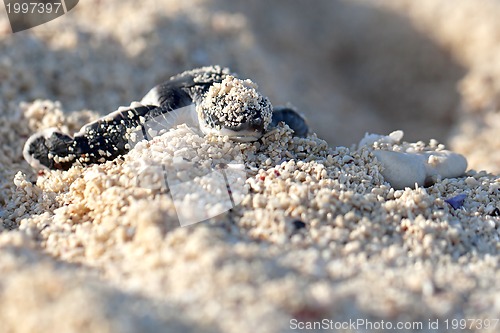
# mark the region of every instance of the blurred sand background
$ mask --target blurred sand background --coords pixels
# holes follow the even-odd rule
[[[53,174],[41,192],[25,181],[37,178],[21,156],[22,143],[31,133],[42,128],[63,124],[70,133],[99,114],[105,114],[142,97],[151,87],[186,69],[211,64],[226,66],[244,78],[251,78],[274,105],[291,103],[309,119],[311,129],[332,146],[352,146],[367,132],[385,134],[401,128],[407,141],[436,139],[466,156],[472,169],[500,173],[500,1],[486,0],[283,1],[201,0],[186,1],[164,0],[83,0],[68,15],[27,31],[12,35],[6,15],[0,14],[0,112],[1,116],[0,197],[2,224],[0,238],[0,316],[6,332],[55,331],[144,332],[148,331],[195,332],[281,332],[278,318],[285,320],[291,312],[308,319],[323,316],[416,319],[468,313],[499,313],[498,246],[489,244],[483,252],[472,251],[433,276],[434,265],[440,261],[438,251],[416,255],[415,266],[408,264],[368,262],[362,269],[352,257],[353,267],[348,267],[344,277],[336,276],[339,289],[324,286],[324,271],[314,267],[322,253],[313,241],[301,251],[292,245],[293,253],[309,263],[305,273],[282,263],[293,260],[276,248],[276,244],[231,246],[234,240],[210,229],[180,230],[165,240],[164,227],[148,229],[153,235],[143,236],[145,240],[129,265],[125,264],[128,253],[115,246],[113,252],[106,252],[108,227],[94,231],[103,235],[63,246],[59,234],[36,236],[40,220],[52,221],[54,211],[65,199],[57,194],[66,191],[78,175]],[[140,264],[141,251],[148,253],[155,250],[153,239],[159,239],[169,257],[179,251],[180,258],[169,261],[177,275],[168,276],[168,268],[143,280],[133,267]],[[196,286],[194,275],[215,274],[204,282],[220,288],[248,288],[245,298],[230,299],[232,294]],[[128,220],[145,213],[156,222],[160,213],[143,201],[126,212]],[[100,243],[98,253],[66,255],[65,250]],[[461,282],[436,297],[437,282],[451,283],[447,271]],[[148,262],[138,271],[149,272],[162,263],[150,255],[143,254]],[[368,292],[370,283],[380,290],[356,297],[356,290]],[[285,296],[304,288],[296,303]],[[57,221],[59,230],[75,231],[72,225]],[[218,273],[219,262],[227,263],[233,270]],[[23,205],[35,207],[40,211],[15,211]],[[317,301],[323,299],[329,310],[325,313]],[[266,289],[260,286],[259,281],[272,280]],[[408,294],[397,294],[411,286],[416,289]],[[203,300],[199,313],[191,307]],[[31,200],[23,203],[19,189]],[[15,231],[24,218],[26,227]],[[362,257],[364,248],[352,250]],[[25,178],[13,179],[20,170]],[[37,213],[36,222],[25,222]],[[192,259],[193,267],[182,264]],[[30,105],[36,99],[49,100]],[[54,185],[57,177],[64,185]],[[209,253],[200,258],[193,253]],[[384,274],[385,283],[376,279]],[[461,269],[467,264],[470,274]],[[394,295],[384,294],[387,287]],[[54,193],[45,193],[52,186]]]

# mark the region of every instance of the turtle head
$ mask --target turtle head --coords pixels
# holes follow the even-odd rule
[[[220,83],[213,84],[202,100],[197,106],[198,117],[200,121],[200,127],[205,134],[214,134],[223,136],[227,136],[232,140],[242,142],[246,142],[258,140],[265,132],[271,122],[272,114],[272,106],[267,98],[260,94],[256,89],[256,84],[249,80],[241,80],[229,75]]]

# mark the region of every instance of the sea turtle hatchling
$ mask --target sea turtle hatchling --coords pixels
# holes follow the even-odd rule
[[[205,134],[210,133],[229,137],[233,141],[246,142],[258,140],[270,129],[283,120],[293,131],[296,136],[307,136],[308,127],[303,117],[289,107],[281,107],[273,108],[268,99],[257,92],[255,84],[249,80],[241,80],[233,76],[228,69],[217,66],[209,66],[186,71],[151,89],[140,102],[134,102],[128,107],[121,107],[116,111],[84,126],[72,137],[54,128],[47,129],[36,133],[29,138],[24,147],[23,155],[27,162],[36,169],[48,168],[66,170],[76,164],[86,165],[108,161],[125,154],[131,149],[130,141],[134,133],[143,133],[143,138],[148,136],[144,127],[149,123],[162,123],[169,128],[182,123],[189,123],[197,127]]]

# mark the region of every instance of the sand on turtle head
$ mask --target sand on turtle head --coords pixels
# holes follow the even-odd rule
[[[249,79],[244,80],[228,75],[222,82],[213,84],[202,101],[197,107],[197,111],[200,117],[209,119],[217,130],[244,127],[247,123],[251,128],[252,126],[262,128],[262,131],[266,130],[271,121],[272,113],[272,106],[268,98],[264,96],[257,91],[257,85]]]

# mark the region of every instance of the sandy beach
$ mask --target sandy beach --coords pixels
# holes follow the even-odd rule
[[[339,1],[261,1],[197,0],[181,2],[172,0],[120,1],[86,0],[62,17],[30,30],[12,34],[7,16],[0,16],[0,332],[13,332],[318,332],[322,331],[355,332],[498,332],[500,328],[500,68],[499,1],[458,0],[453,2],[429,0]],[[222,136],[203,136],[184,125],[139,144],[128,154],[108,163],[73,167],[67,171],[34,170],[23,158],[23,144],[34,133],[54,126],[71,135],[93,120],[141,98],[150,88],[187,69],[214,64],[228,67],[242,79],[250,78],[273,105],[292,105],[307,118],[311,133],[307,138],[295,137],[289,127],[280,125],[257,142],[235,143]],[[469,165],[463,176],[437,179],[433,185],[396,189],[383,176],[385,168],[375,157],[377,149],[434,154],[448,150],[464,155]],[[191,195],[195,191],[184,185],[215,186],[202,178],[214,172],[230,179],[232,208]],[[177,173],[168,192],[153,167],[176,165],[180,162],[195,161],[197,168]],[[359,146],[366,132],[386,135],[397,130],[405,131],[402,139]],[[181,227],[183,219],[197,212],[212,212],[210,220]],[[237,169],[216,170],[212,166],[235,162]],[[454,207],[454,198],[464,199]]]

